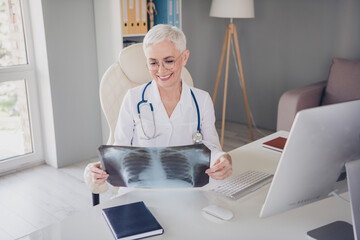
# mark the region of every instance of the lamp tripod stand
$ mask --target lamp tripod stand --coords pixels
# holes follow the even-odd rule
[[[223,105],[222,119],[221,138],[221,147],[223,147],[224,137],[225,122],[226,104],[227,98],[228,76],[229,64],[231,41],[231,37],[233,37],[236,53],[236,57],[239,70],[244,100],[247,116],[250,134],[251,140],[254,141],[254,136],[251,121],[250,112],[248,104],[247,96],[244,79],[239,47],[236,29],[236,25],[232,21],[232,17],[229,24],[227,25],[224,42],[222,50],[220,62],[218,70],[217,77],[214,90],[212,99],[214,104],[215,104],[216,97],[219,84],[225,56],[225,50],[227,55],[226,57],[225,76],[224,88]]]

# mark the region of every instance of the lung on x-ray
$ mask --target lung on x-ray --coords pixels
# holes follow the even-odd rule
[[[109,175],[107,181],[114,186],[122,186],[140,188],[178,188],[201,187],[209,183],[209,176],[204,172],[210,165],[210,150],[203,144],[190,145],[173,147],[151,147],[153,148],[103,145],[99,147],[98,152],[102,167]]]

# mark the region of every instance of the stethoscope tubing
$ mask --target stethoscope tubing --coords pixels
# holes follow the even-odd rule
[[[144,134],[147,138],[148,139],[154,138],[156,133],[156,128],[154,116],[154,111],[152,103],[149,103],[150,108],[152,113],[154,126],[154,133],[152,137],[150,137],[145,133],[142,122],[141,118],[140,109],[140,105],[144,103],[148,103],[148,100],[145,100],[145,94],[146,90],[148,87],[152,82],[151,80],[150,82],[146,84],[142,93],[142,99],[137,104],[137,111],[140,121],[141,126]],[[198,124],[197,125],[197,133],[201,135],[200,130],[200,112],[199,108],[198,103],[192,89],[190,89],[190,92],[195,104],[197,112],[197,120]],[[196,142],[195,139],[194,141]]]
[[[145,92],[147,88],[151,83],[151,81],[148,83],[147,83],[142,93],[142,100],[138,102],[137,107],[137,111],[140,116],[140,106],[142,103],[146,103],[149,101],[144,99]],[[153,108],[152,103],[149,103],[152,113],[153,112]]]
[[[191,94],[193,98],[196,108],[197,112],[198,125],[197,126],[197,131],[200,132],[200,113],[198,104],[195,96],[192,90],[190,89]]]

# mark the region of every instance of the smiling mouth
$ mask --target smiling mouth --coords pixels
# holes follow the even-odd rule
[[[173,74],[172,72],[171,74],[164,76],[158,76],[158,78],[162,81],[166,81],[170,79]]]

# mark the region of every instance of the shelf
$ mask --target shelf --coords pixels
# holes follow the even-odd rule
[[[131,37],[129,38],[134,37],[143,37],[147,34],[130,34],[128,35],[123,35],[123,38]]]

